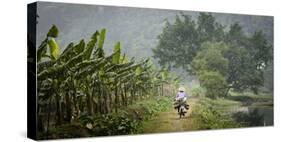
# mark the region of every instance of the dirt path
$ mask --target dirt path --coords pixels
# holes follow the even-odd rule
[[[195,130],[198,128],[194,122],[196,118],[193,116],[192,115],[192,109],[197,100],[196,98],[190,98],[188,102],[188,103],[190,106],[190,108],[187,113],[187,116],[184,117],[180,119],[175,109],[171,106],[171,110],[170,108],[168,111],[160,113],[160,114],[151,120],[148,121],[143,124],[143,132],[146,133],[152,133],[171,132],[186,131]]]

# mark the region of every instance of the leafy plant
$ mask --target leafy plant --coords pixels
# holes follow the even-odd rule
[[[107,30],[103,29],[94,33],[88,42],[83,39],[78,43],[69,43],[67,47],[60,53],[60,47],[55,40],[58,36],[59,31],[56,26],[52,26],[47,34],[46,39],[42,42],[37,51],[37,88],[39,104],[38,113],[40,124],[45,125],[43,131],[45,137],[49,137],[53,128],[68,124],[75,122],[79,122],[83,127],[87,125],[91,130],[94,135],[104,135],[125,134],[132,133],[137,128],[137,122],[132,119],[128,119],[126,114],[118,115],[122,108],[137,102],[142,99],[146,98],[154,92],[157,92],[164,83],[174,79],[165,72],[165,78],[161,75],[160,71],[156,70],[152,65],[149,59],[145,59],[138,61],[128,58],[125,54],[121,57],[121,46],[120,41],[116,43],[110,55],[105,55],[103,47]],[[151,114],[157,111],[152,110]],[[48,48],[50,52],[46,52]],[[41,58],[45,58],[43,62]],[[47,115],[47,118],[43,117]]]

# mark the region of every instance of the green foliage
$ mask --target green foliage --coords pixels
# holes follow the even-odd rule
[[[237,124],[232,120],[230,118],[226,117],[223,116],[211,107],[204,107],[200,109],[201,110],[197,112],[197,116],[198,114],[200,119],[198,121],[198,123],[201,123],[200,128],[201,129],[213,129],[230,128],[235,128],[239,127],[239,124]]]
[[[56,133],[55,127],[75,127],[72,122],[80,123],[84,127],[86,122],[92,121],[91,126],[89,123],[86,135],[104,135],[127,134],[131,133],[135,131],[138,123],[135,119],[125,113],[120,113],[121,108],[125,107],[147,97],[161,89],[159,86],[174,79],[166,72],[165,79],[161,78],[160,71],[154,69],[149,59],[144,59],[140,61],[136,61],[128,58],[125,54],[121,57],[121,51],[120,42],[117,42],[113,49],[113,53],[109,55],[104,54],[103,46],[105,35],[105,28],[100,31],[96,31],[87,43],[82,39],[78,44],[70,43],[60,55],[59,47],[52,36],[45,39],[36,52],[42,57],[49,57],[43,62],[38,59],[37,81],[39,106],[38,117],[48,116],[48,119],[40,119],[42,127],[47,128],[41,130],[45,137],[52,137],[50,132]],[[50,50],[49,55],[45,52],[46,48]],[[48,42],[48,46],[45,47],[44,42]],[[156,110],[159,109],[152,105],[151,107]],[[58,135],[63,135],[64,133],[58,132]],[[49,117],[52,118],[50,123]]]
[[[227,81],[231,86],[233,88],[237,90],[244,90],[248,88],[252,89],[253,91],[257,93],[259,87],[263,85],[264,79],[263,73],[264,73],[266,67],[269,66],[273,56],[272,46],[268,42],[262,32],[259,31],[254,33],[250,38],[246,37],[241,27],[237,22],[230,27],[230,31],[227,35],[227,42],[232,46],[225,52],[225,56],[229,61],[229,68],[231,69],[228,73]]]
[[[226,42],[232,44],[230,45],[239,46],[246,46],[247,42],[247,39],[243,31],[241,25],[240,27],[239,23],[235,23],[231,25],[230,26],[230,30],[229,30],[227,34],[226,32]]]
[[[221,24],[217,23],[215,19],[212,15],[211,13],[203,13],[203,12],[198,16],[197,23],[198,27],[197,30],[199,34],[199,38],[201,42],[208,41],[222,41],[224,38],[224,28]]]
[[[40,62],[42,58],[42,57],[46,56],[47,50],[47,40],[44,40],[39,47],[37,51],[37,62]]]
[[[82,117],[79,119],[85,127],[91,131],[91,135],[98,136],[116,135],[129,134],[134,132],[137,131],[138,121],[131,118],[130,117],[128,114],[124,113],[118,113],[120,114],[115,114],[103,115],[97,116],[86,120]],[[87,125],[91,125],[91,127],[89,128],[87,128]]]
[[[54,24],[50,29],[47,34],[47,38],[48,37],[56,38],[58,35],[58,29]]]
[[[193,72],[200,76],[200,72],[205,71],[211,71],[218,72],[223,75],[226,75],[228,70],[228,61],[223,55],[224,51],[228,48],[225,43],[219,42],[221,43],[213,42],[206,42],[202,44],[202,49],[193,60],[191,64]]]
[[[203,88],[199,86],[195,86],[197,87],[193,87],[190,91],[190,95],[193,96],[197,97],[204,96],[206,94],[206,90]]]
[[[103,48],[103,46],[105,38],[106,29],[102,29],[100,33],[98,45],[98,48]]]
[[[168,76],[168,72],[166,71],[162,71],[161,73],[160,71],[161,77],[162,80],[166,80],[167,76]]]
[[[271,61],[265,69],[264,76],[264,84],[266,91],[270,92],[272,93],[274,89],[274,84],[273,86],[274,81],[273,78],[274,80],[273,73],[273,64]]]
[[[45,39],[44,40],[40,45],[38,48],[37,53],[37,62],[40,62],[43,57],[48,57],[52,59],[52,60],[56,60],[58,58],[59,54],[59,48],[54,38],[56,38],[58,36],[58,32],[59,32],[56,26],[54,24],[49,30],[47,34]],[[47,44],[49,47],[50,51],[50,55],[47,55]]]
[[[112,58],[112,63],[114,64],[118,64],[120,61],[121,50],[120,47],[120,42],[117,42],[114,47],[113,52],[114,54]]]
[[[114,135],[122,135],[136,133],[141,130],[140,128],[143,121],[143,120],[147,120],[151,118],[157,114],[159,112],[167,110],[171,103],[170,99],[166,97],[162,97],[158,96],[157,97],[153,97],[143,101],[137,102],[136,104],[132,105],[118,113],[114,113],[107,115],[101,115],[93,117],[83,116],[80,117],[79,120],[83,126],[91,131],[91,135],[99,136]],[[85,126],[91,124],[91,128],[88,128]]]
[[[252,105],[256,103],[258,106],[260,102],[261,103],[264,105],[268,105],[271,106],[273,103],[273,96],[269,94],[263,94],[255,95],[254,93],[247,91],[242,93],[231,91],[229,94],[228,99],[231,100],[242,102],[243,105]],[[264,103],[265,102],[267,103]]]
[[[254,55],[253,60],[254,58],[255,64],[255,65],[257,68],[258,69],[263,69],[270,63],[268,62],[272,62],[273,58],[273,49],[271,45],[268,42],[265,37],[264,33],[261,31],[256,31],[249,40],[250,42],[250,47],[254,47],[256,49],[250,49],[250,53]]]
[[[258,93],[258,89],[264,84],[264,72],[271,63],[273,59],[273,48],[266,38],[262,31],[255,31],[254,34],[246,35],[239,23],[232,23],[229,27],[228,31],[223,24],[218,23],[213,15],[209,13],[200,13],[200,15],[194,20],[188,15],[181,14],[181,16],[177,15],[174,23],[167,22],[162,32],[158,37],[159,41],[157,46],[153,49],[154,57],[163,68],[182,68],[189,73],[194,73],[199,77],[202,71],[219,72],[226,82],[226,89],[233,88],[240,91],[247,89],[251,89],[253,92]]]
[[[224,96],[226,93],[227,84],[225,78],[227,74],[228,70],[228,61],[223,55],[223,54],[228,48],[225,43],[210,42],[206,42],[202,44],[202,49],[197,55],[194,59],[191,64],[193,72],[198,76],[200,83],[200,85],[206,88],[206,95],[211,98],[214,98]]]
[[[85,47],[85,42],[82,38],[82,40],[80,40],[79,45],[78,43],[75,47],[74,45],[74,51],[77,55],[78,54],[84,51]]]
[[[50,55],[51,59],[55,60],[58,59],[60,52],[58,45],[55,40],[56,39],[52,38],[48,40],[48,44],[50,48],[49,47],[50,51]]]
[[[200,101],[195,107],[192,114],[198,118],[196,123],[199,125],[199,129],[214,129],[229,128],[233,128],[242,127],[243,125],[239,123],[237,123],[232,119],[230,115],[225,115],[216,108],[216,107],[220,105],[216,103],[217,100],[211,100],[206,98],[202,98],[202,96]]]
[[[201,47],[201,43],[208,41],[223,41],[224,32],[223,34],[224,27],[215,21],[214,17],[208,13],[200,13],[196,22],[190,16],[182,14],[180,18],[177,14],[175,23],[171,25],[168,21],[162,32],[163,33],[158,36],[159,42],[157,46],[153,51],[154,55],[154,58],[158,59],[159,64],[163,67],[168,66],[169,68],[173,67],[177,68],[181,67],[188,72],[192,71],[191,70],[190,63],[197,54]]]
[[[85,59],[90,59],[91,55],[91,53],[92,53],[94,48],[95,48],[97,40],[99,33],[97,30],[92,36],[90,41],[88,43],[86,48]]]
[[[141,74],[142,72],[142,68],[138,66],[136,69],[135,73],[137,76]]]
[[[211,71],[203,71],[199,76],[200,84],[204,87],[206,88],[206,96],[210,97],[211,98],[215,98],[225,96],[226,88],[227,85],[225,80],[223,76],[220,73]]]
[[[159,59],[158,61],[160,65],[164,67],[168,65],[168,68],[175,67],[182,67],[187,70],[190,70],[189,66],[188,66],[192,59],[196,54],[197,49],[199,46],[199,42],[198,33],[196,30],[196,25],[194,21],[193,22],[190,16],[182,15],[183,19],[183,20],[178,16],[176,17],[176,21],[173,26],[168,22],[167,21],[166,25],[163,30],[163,33],[158,36],[159,42],[159,43],[155,49],[153,49],[154,57],[154,58]]]
[[[90,137],[91,135],[90,131],[85,128],[81,124],[77,123],[72,123],[74,124],[66,124],[62,125],[59,127],[55,128],[51,128],[48,133],[49,133],[48,137],[46,137],[46,133],[40,133],[38,134],[38,138],[39,140],[50,139],[68,138],[86,137]]]

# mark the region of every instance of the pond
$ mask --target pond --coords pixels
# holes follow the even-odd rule
[[[255,110],[257,114],[261,116],[262,116],[263,120],[263,125],[266,126],[273,126],[273,121],[274,123],[273,119],[274,119],[273,111],[273,107],[271,106],[250,106],[248,107],[250,114],[251,114],[255,112]]]
[[[273,106],[237,106],[230,108],[230,110],[231,113],[233,118],[238,122],[246,123],[247,125],[252,126],[273,126],[274,123]]]

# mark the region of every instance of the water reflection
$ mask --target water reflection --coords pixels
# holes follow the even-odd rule
[[[233,113],[233,118],[238,122],[244,124],[248,126],[272,126],[273,124],[273,108],[271,107],[255,106],[251,106],[247,107],[243,107],[239,108],[237,112]]]

